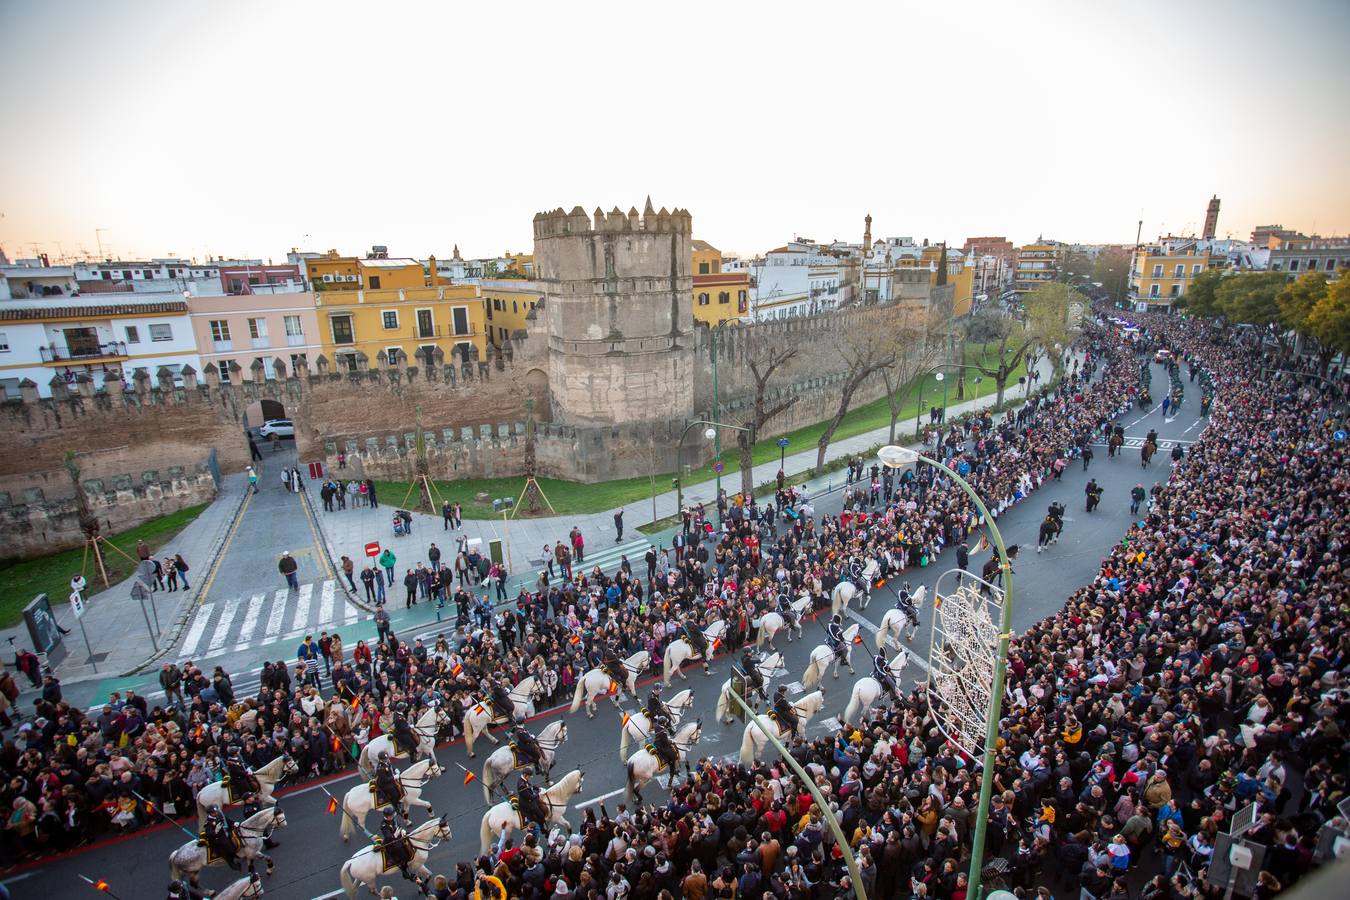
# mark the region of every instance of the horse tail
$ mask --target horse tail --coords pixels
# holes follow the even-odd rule
[[[819,681],[819,676],[818,665],[813,653],[803,677],[802,682],[804,688],[810,689],[816,686]]]
[[[715,713],[718,721],[721,722],[727,714],[729,701],[728,692],[724,690],[719,693]]]
[[[620,758],[624,761],[631,741],[626,723],[621,726]]]
[[[754,761],[755,751],[752,731],[755,725],[751,724],[746,726],[740,750],[740,762],[745,765],[751,765]]]
[[[582,677],[577,680],[571,707],[569,712],[574,713],[581,708],[584,696],[584,688],[585,676],[583,673]]]
[[[672,641],[667,647],[663,656],[663,678],[664,686],[670,687],[672,654],[677,641]]]
[[[348,808],[345,796],[341,804],[341,810],[340,835],[344,843],[348,841],[350,837],[352,829],[352,821],[354,817]]]
[[[880,626],[877,631],[876,636],[877,652],[883,652],[889,635],[890,628],[889,623],[889,612],[883,619]]]
[[[371,775],[368,750],[369,742],[362,748],[358,756],[357,763],[358,769],[364,778]]]
[[[483,774],[482,779],[485,801],[490,807],[491,803],[491,788],[494,783],[494,768],[491,762],[491,754],[485,761],[483,769]]]
[[[183,876],[183,871],[178,864],[177,860],[178,856],[178,852],[176,851],[170,855],[169,866],[171,880],[180,880]]]
[[[356,894],[356,883],[354,878],[351,873],[351,861],[347,860],[340,868],[340,883],[345,894],[350,898],[355,898]]]
[[[859,696],[860,687],[855,685],[850,698],[843,715],[842,722],[846,723],[850,723],[854,721],[854,714],[858,711],[861,704]]]
[[[626,779],[625,788],[625,799],[629,802],[634,802],[636,795],[634,788],[634,784],[635,780],[634,775],[633,763],[630,761],[625,764]]]
[[[480,855],[487,854],[493,840],[492,828],[490,824],[491,808],[483,815],[480,826]]]

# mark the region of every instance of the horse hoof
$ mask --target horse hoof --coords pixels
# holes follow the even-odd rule
[[[472,758],[470,759],[476,758],[476,754],[472,752],[468,753],[468,758]]]

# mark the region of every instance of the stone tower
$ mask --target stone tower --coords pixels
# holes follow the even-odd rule
[[[865,226],[863,240],[863,256],[865,259],[870,257],[872,253],[872,237],[871,232],[872,218],[869,211],[865,217]]]
[[[1216,237],[1218,216],[1220,207],[1220,201],[1215,194],[1208,204],[1202,238],[1210,241]]]
[[[641,217],[635,207],[624,213],[617,207],[607,214],[598,208],[591,217],[578,205],[569,213],[560,208],[537,214],[533,220],[536,276],[545,293],[549,349],[548,376],[555,420],[575,424],[617,423],[692,417],[694,404],[694,368],[691,255],[692,217],[685,209],[653,211],[650,198]]]

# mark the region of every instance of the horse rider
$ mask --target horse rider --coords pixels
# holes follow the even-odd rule
[[[1054,520],[1056,528],[1055,533],[1055,539],[1057,540],[1063,529],[1064,517],[1066,510],[1065,504],[1057,502],[1052,502],[1048,508],[1048,516]]]
[[[379,755],[372,787],[378,805],[395,805],[400,803],[403,797],[403,789],[396,773],[390,761],[388,751],[382,751]]]
[[[827,626],[827,639],[830,648],[839,661],[845,661],[847,647],[843,635],[842,615],[836,612]]]
[[[512,728],[510,739],[519,757],[524,760],[526,764],[533,764],[537,766],[542,763],[542,750],[536,738],[524,728],[522,724],[516,723]]]
[[[764,680],[759,668],[759,661],[751,648],[747,646],[742,650],[741,659],[741,667],[745,676],[747,694],[757,693],[761,696],[765,696],[764,689]]]
[[[509,689],[502,675],[489,678],[489,698],[496,714],[505,717],[510,724],[514,725],[516,721],[514,702],[511,698]]]
[[[706,660],[708,645],[707,637],[695,621],[691,621],[693,615],[687,615],[681,622],[681,627],[685,639],[696,653],[698,655]]]
[[[788,627],[794,627],[797,622],[797,614],[792,605],[791,597],[787,591],[783,591],[777,595],[777,610],[782,616]]]
[[[519,776],[519,782],[516,797],[518,809],[524,820],[536,822],[542,828],[547,828],[549,813],[543,798],[533,785],[525,772]]]
[[[227,774],[233,797],[240,799],[246,799],[254,795],[259,789],[258,781],[242,758],[239,747],[232,746],[227,756],[226,765]]]
[[[622,659],[617,651],[609,641],[605,640],[602,645],[599,655],[599,667],[609,675],[611,679],[623,687],[627,681],[627,671]]]
[[[411,841],[405,830],[396,822],[394,807],[385,807],[380,827],[380,840],[376,847],[383,852],[386,866],[390,868],[397,867],[405,879],[420,883],[408,867],[413,855]]]
[[[1038,533],[1038,538],[1037,553],[1043,552],[1044,548],[1052,543],[1056,530],[1056,525],[1055,520],[1052,515],[1047,514],[1039,526]]]
[[[917,611],[915,607],[913,596],[912,585],[907,580],[897,592],[896,603],[895,608],[901,611],[912,622],[917,623]]]
[[[672,719],[672,715],[669,709],[664,703],[662,696],[662,688],[659,680],[652,685],[647,701],[646,710],[649,722],[653,722],[658,718]]]
[[[796,734],[800,726],[800,721],[795,708],[787,697],[787,685],[780,685],[775,692],[773,703],[773,711],[780,724],[788,733]]]
[[[889,665],[883,652],[879,652],[873,656],[873,669],[872,676],[877,682],[887,689],[893,700],[898,702],[900,698],[897,684],[890,670]]]
[[[177,880],[169,884],[166,895],[168,900],[204,900],[210,895],[194,887],[188,882],[184,880]]]
[[[396,752],[406,752],[411,760],[416,758],[420,741],[408,721],[407,716],[407,704],[399,701],[392,715],[392,726],[391,733],[395,746]]]
[[[656,754],[666,765],[670,772],[674,773],[678,764],[679,755],[671,737],[671,720],[665,716],[658,716],[653,719],[653,729],[651,737],[651,742]]]
[[[225,860],[231,869],[240,870],[241,866],[238,857],[238,851],[242,843],[238,826],[231,822],[219,805],[214,805],[209,813],[201,837],[203,844]]]

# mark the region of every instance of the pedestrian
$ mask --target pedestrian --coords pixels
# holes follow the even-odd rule
[[[450,530],[454,521],[454,515],[453,508],[449,500],[445,500],[442,504],[441,512],[443,520],[443,530]]]
[[[452,507],[454,516],[454,528],[460,530],[463,526],[462,507],[459,502],[455,502]]]
[[[374,569],[370,563],[367,563],[361,574],[365,595],[366,601],[370,603],[378,602],[374,586],[376,574]]]
[[[296,592],[299,588],[299,584],[297,575],[298,565],[288,550],[283,552],[278,565],[278,570],[285,578],[289,589]]]
[[[175,592],[178,586],[177,572],[173,565],[173,561],[169,558],[165,558],[161,566],[167,577],[167,592]]]
[[[250,457],[251,461],[261,461],[262,455],[251,433],[248,437],[248,442],[250,453]]]
[[[183,707],[182,682],[182,673],[174,663],[164,663],[158,681],[165,693],[166,699],[170,704],[176,707]]]
[[[958,545],[956,549],[956,559],[957,565],[960,570],[964,571],[968,568],[970,555],[970,549],[967,541],[963,539]]]
[[[1147,494],[1141,483],[1137,483],[1135,487],[1131,490],[1131,500],[1130,515],[1137,515]]]
[[[353,579],[354,567],[354,563],[349,557],[345,555],[341,557],[341,566],[342,572],[349,584],[350,588],[354,593],[357,589]]]
[[[1084,471],[1087,471],[1094,455],[1094,452],[1090,444],[1085,444],[1082,449],[1081,456]]]
[[[403,580],[404,585],[407,593],[405,601],[405,608],[410,609],[412,605],[415,605],[419,579],[412,569],[408,569]]]
[[[571,535],[571,540],[573,551],[573,556],[576,563],[580,564],[584,564],[584,538],[579,528],[574,526]]]
[[[347,460],[345,452],[339,451],[337,455],[338,469],[345,469]]]
[[[624,511],[621,507],[614,515],[613,518],[616,531],[616,537],[615,542],[618,543],[622,542],[624,523],[623,519]]]
[[[390,617],[388,611],[381,605],[375,612],[374,619],[377,630],[377,643],[383,644],[388,640],[391,634]]]
[[[366,490],[368,501],[371,508],[378,508],[378,503],[375,484],[373,480],[367,479],[364,483]]]
[[[172,567],[182,584],[182,587],[185,591],[190,589],[187,574],[189,570],[189,565],[184,559],[181,554],[175,554],[172,561]]]
[[[253,494],[258,494],[258,476],[256,471],[252,466],[248,466],[247,471],[248,483]]]
[[[390,548],[386,547],[378,558],[379,565],[384,569],[386,578],[388,584],[392,585],[394,580],[394,568],[397,560],[396,556]]]

